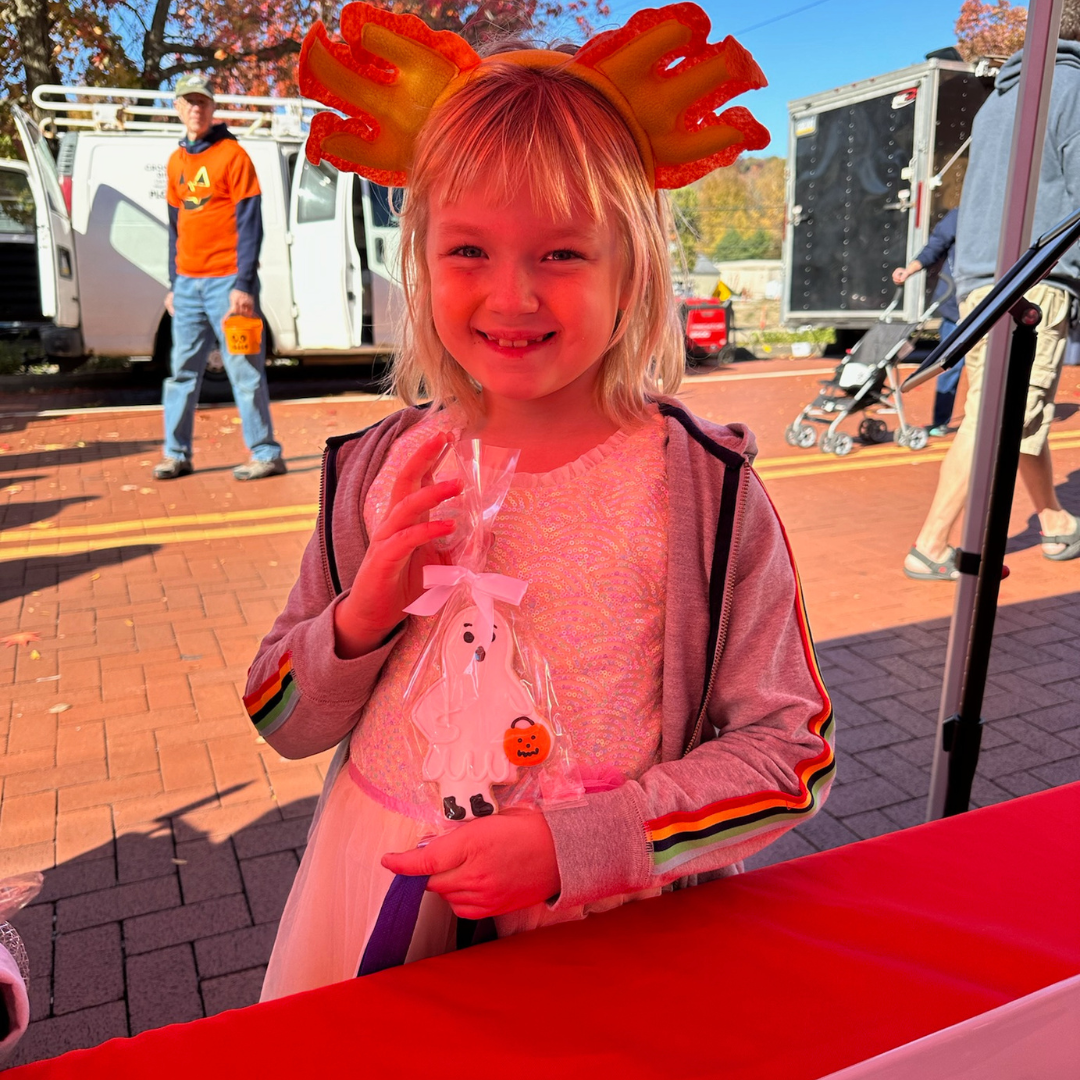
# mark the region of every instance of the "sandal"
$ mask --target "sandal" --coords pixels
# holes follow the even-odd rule
[[[1067,561],[1080,556],[1080,521],[1074,517],[1075,526],[1071,534],[1063,535],[1051,535],[1041,534],[1041,544],[1064,544],[1064,549],[1052,555],[1043,550],[1042,554],[1044,558],[1055,561]]]
[[[943,562],[935,562],[912,545],[908,554],[927,567],[926,571],[913,571],[905,565],[903,569],[906,576],[915,580],[938,581],[953,581],[960,575],[956,563],[956,550],[950,547],[949,554]]]

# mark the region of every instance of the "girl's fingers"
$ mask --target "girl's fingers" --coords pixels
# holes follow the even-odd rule
[[[414,523],[442,503],[460,494],[463,486],[461,479],[454,479],[425,487],[403,497],[396,505],[392,505],[386,517],[375,531],[372,538],[377,541],[388,537],[411,523]]]
[[[392,504],[424,486],[425,478],[430,478],[430,474],[437,465],[452,439],[452,434],[445,432],[441,432],[425,441],[402,466],[392,489],[391,500]]]
[[[427,522],[421,522],[398,531],[383,539],[379,540],[377,557],[380,562],[390,564],[393,569],[400,569],[418,549],[440,537],[448,535],[453,531],[454,523],[450,521],[438,520]]]

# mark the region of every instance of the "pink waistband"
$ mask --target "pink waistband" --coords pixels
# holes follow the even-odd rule
[[[413,820],[429,823],[441,821],[438,815],[432,808],[398,799],[383,792],[368,781],[363,775],[351,759],[348,763],[348,775],[364,794],[385,808]]]

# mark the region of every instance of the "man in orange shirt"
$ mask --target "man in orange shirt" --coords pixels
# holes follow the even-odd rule
[[[172,319],[171,375],[164,383],[163,403],[165,428],[164,459],[152,470],[155,479],[172,479],[191,473],[194,415],[208,354],[217,342],[241,417],[243,435],[252,459],[232,470],[236,480],[251,480],[287,472],[280,445],[274,440],[265,370],[265,343],[257,355],[232,354],[227,348],[221,322],[231,314],[258,316],[258,261],[262,238],[261,194],[253,163],[223,123],[213,124],[214,100],[208,80],[200,74],[182,76],[176,87],[176,107],[186,134],[167,167],[167,196],[169,207],[169,261],[171,288],[164,301]]]

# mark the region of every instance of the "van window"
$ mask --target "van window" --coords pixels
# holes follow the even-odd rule
[[[0,169],[0,233],[22,235],[35,234],[36,228],[35,205],[28,178],[19,171]]]
[[[316,166],[306,159],[303,163],[298,193],[297,222],[301,224],[330,220],[335,217],[337,170],[325,161]]]
[[[395,227],[399,225],[398,215],[402,212],[404,204],[405,190],[400,188],[390,189],[372,182],[369,185],[371,196],[372,218],[374,227]]]

